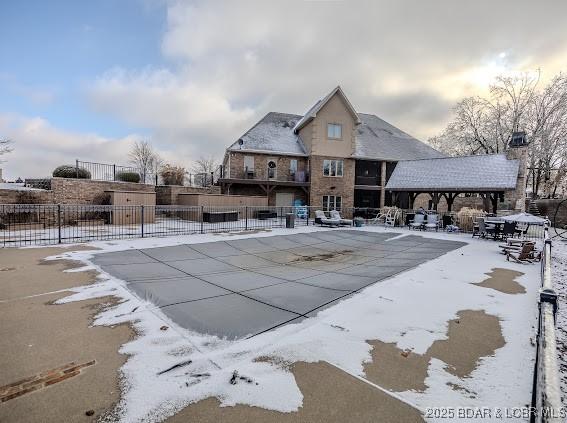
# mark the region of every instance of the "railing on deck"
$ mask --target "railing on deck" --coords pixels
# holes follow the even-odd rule
[[[544,242],[541,260],[541,283],[539,309],[539,320],[537,338],[537,347],[533,389],[532,394],[532,412],[530,421],[535,423],[552,422],[563,422],[565,417],[561,413],[561,402],[558,361],[556,344],[555,315],[557,311],[558,297],[554,289],[551,267],[552,249],[552,243],[547,226],[544,230]]]

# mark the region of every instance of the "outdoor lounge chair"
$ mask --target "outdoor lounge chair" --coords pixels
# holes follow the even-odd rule
[[[438,215],[436,214],[428,214],[427,217],[427,221],[423,226],[424,230],[430,229],[434,229],[438,232],[439,224]]]
[[[320,210],[316,210],[315,213],[315,223],[317,224],[331,226],[339,226],[340,224],[340,219],[327,218],[327,217],[324,212]]]
[[[411,221],[410,222],[409,227],[410,229],[414,228],[419,229],[423,229],[423,228],[425,217],[423,214],[416,214],[413,220]]]
[[[347,225],[352,226],[353,224],[353,220],[349,219],[345,219],[341,217],[340,213],[336,210],[331,210],[330,213],[331,219],[339,219],[340,223],[340,225]]]
[[[535,249],[535,243],[532,241],[523,241],[519,243],[514,242],[514,243],[507,242],[506,244],[502,244],[498,246],[502,249],[501,250],[502,254],[506,254],[509,251],[518,253],[517,252],[521,251],[523,247],[527,244],[533,244]]]
[[[535,251],[535,247],[533,243],[526,243],[519,252],[515,252],[507,250],[506,253],[507,262],[511,258],[515,261],[523,264],[528,263],[532,263],[541,259],[541,253]]]

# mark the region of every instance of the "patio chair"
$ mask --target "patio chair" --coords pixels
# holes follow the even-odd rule
[[[416,214],[414,217],[414,219],[410,221],[409,228],[411,229],[413,228],[422,230],[423,228],[425,217],[423,214]]]
[[[523,247],[527,244],[533,244],[535,249],[535,243],[532,241],[524,241],[520,243],[513,242],[515,243],[510,243],[508,242],[505,244],[498,245],[501,249],[502,254],[506,254],[507,252],[508,251],[517,252],[521,251]]]
[[[502,233],[501,231],[500,235],[503,240],[514,237],[516,228],[516,223],[514,222],[505,222],[503,226]]]
[[[438,215],[436,214],[428,214],[427,217],[427,221],[423,226],[424,230],[430,229],[434,229],[438,232],[439,224]]]
[[[324,212],[320,210],[316,210],[315,213],[315,222],[316,224],[320,224],[321,226],[325,225],[333,227],[334,226],[339,226],[340,224],[340,219],[327,218],[327,217]]]
[[[337,219],[340,221],[340,225],[347,225],[352,226],[353,224],[353,220],[349,219],[345,219],[341,217],[340,213],[336,210],[331,210],[330,213],[331,219]]]
[[[478,218],[473,228],[472,238],[473,237],[477,236],[480,238],[484,238],[486,235],[486,227],[484,222],[484,218]]]
[[[526,243],[519,252],[515,252],[511,251],[506,251],[507,262],[512,258],[515,262],[524,264],[527,263],[532,263],[541,259],[541,252],[536,252],[535,247],[533,243]]]

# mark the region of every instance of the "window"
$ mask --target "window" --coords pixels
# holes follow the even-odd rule
[[[339,211],[341,210],[342,198],[341,196],[329,195],[324,195],[323,198],[323,211],[327,211],[335,210]]]
[[[277,166],[276,159],[268,159],[267,168],[268,179],[276,179],[277,175]]]
[[[325,176],[342,177],[343,175],[343,160],[324,160],[323,163],[323,175]]]
[[[330,123],[327,125],[328,133],[328,138],[331,139],[341,139],[342,137],[342,124]]]
[[[290,162],[290,176],[295,176],[296,172],[297,174],[298,165],[298,161],[295,159],[291,159]]]
[[[244,156],[244,167],[245,171],[254,171],[254,157],[252,156]]]

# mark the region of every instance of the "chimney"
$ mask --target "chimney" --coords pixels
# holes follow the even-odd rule
[[[506,158],[509,160],[519,160],[519,170],[518,172],[516,190],[512,193],[507,193],[506,196],[510,196],[510,199],[516,211],[525,211],[525,204],[526,192],[528,149],[529,143],[525,131],[513,132],[506,153]]]

